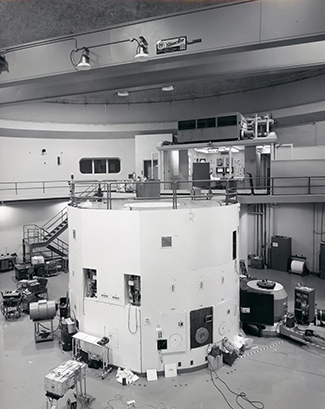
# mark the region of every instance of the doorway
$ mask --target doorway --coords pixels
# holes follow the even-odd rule
[[[158,180],[158,160],[154,159],[155,160],[144,160],[144,167],[143,165],[144,171],[144,177],[154,180]]]

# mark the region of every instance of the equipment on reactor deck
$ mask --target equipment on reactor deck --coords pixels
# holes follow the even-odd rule
[[[240,318],[247,330],[252,326],[257,327],[259,336],[264,335],[276,335],[276,329],[275,324],[283,318],[287,312],[287,306],[288,296],[282,285],[280,284],[266,279],[260,280],[244,277],[241,279],[240,292]]]
[[[53,320],[57,311],[57,304],[53,301],[41,300],[37,302],[30,304],[30,319],[32,319],[34,323],[35,338],[35,342],[47,341],[54,340]],[[50,328],[45,327],[44,324],[46,321],[50,324]]]
[[[99,338],[82,332],[78,332],[72,336],[72,349],[74,358],[78,360],[83,360],[89,365],[87,366],[97,369],[102,366],[102,380],[112,369],[109,363],[109,340],[107,337]]]
[[[294,314],[288,313],[283,321],[280,323],[278,331],[280,335],[287,337],[293,340],[309,346],[313,346],[325,348],[325,310],[319,309],[315,310],[315,289],[304,286],[305,285],[298,284],[295,288],[294,310]]]
[[[46,393],[47,400],[46,403],[46,409],[55,409],[59,399],[63,397],[68,390],[74,387],[76,388],[76,394],[78,397],[87,398],[86,391],[86,364],[73,360],[69,360],[56,368],[46,375],[44,381],[44,386]]]
[[[0,309],[6,320],[16,319],[20,317],[22,296],[20,292],[16,290],[12,291],[9,291],[1,292],[2,297],[2,301],[0,305]]]
[[[297,323],[302,324],[308,324],[314,321],[315,315],[315,289],[310,288],[303,286],[296,286],[295,289],[294,310],[295,316]]]

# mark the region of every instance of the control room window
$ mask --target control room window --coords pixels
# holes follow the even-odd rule
[[[79,169],[82,174],[91,174],[95,173],[96,174],[119,173],[121,170],[121,162],[119,158],[82,158],[79,162]]]
[[[120,171],[120,160],[118,159],[108,159],[108,173],[119,173]]]
[[[106,170],[106,159],[95,159],[94,162],[94,173],[107,173]]]
[[[91,174],[92,172],[92,159],[81,159],[79,163],[80,168],[80,172],[84,174]]]

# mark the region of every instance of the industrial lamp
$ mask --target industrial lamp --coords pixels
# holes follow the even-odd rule
[[[149,59],[148,44],[146,40],[143,36],[140,36],[139,39],[140,41],[134,38],[130,41],[136,41],[138,45],[137,48],[135,57],[134,57],[136,61],[138,61],[143,62],[148,60]]]
[[[142,35],[137,39],[135,38],[122,40],[114,42],[106,43],[85,47],[78,48],[77,41],[75,39],[75,48],[71,51],[70,56],[70,60],[73,66],[78,70],[87,70],[91,69],[90,59],[89,54],[89,49],[100,47],[114,45],[123,43],[128,42],[137,42],[137,47],[135,57],[134,57],[136,61],[147,61],[149,58],[148,48],[148,44],[146,40]],[[82,53],[79,62],[75,62],[74,57],[76,53],[81,51]]]
[[[8,62],[6,60],[4,55],[0,55],[0,73],[5,70],[8,71]]]
[[[91,66],[89,60],[89,49],[85,47],[84,46],[82,53],[79,63],[76,66],[77,69],[83,71],[91,69]]]

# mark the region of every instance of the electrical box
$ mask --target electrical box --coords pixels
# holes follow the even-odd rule
[[[84,269],[85,285],[85,297],[96,298],[97,298],[97,270],[93,269]]]
[[[141,304],[141,277],[137,275],[130,275],[126,274],[125,276],[126,296],[126,300],[132,305],[136,306],[140,306]]]
[[[300,286],[295,287],[294,311],[295,317],[298,324],[304,324],[308,325],[310,323],[314,321],[315,315],[315,289],[311,288]]]

